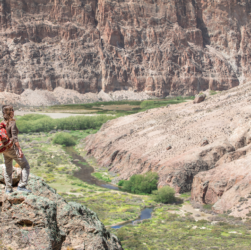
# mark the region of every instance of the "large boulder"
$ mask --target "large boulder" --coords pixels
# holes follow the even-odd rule
[[[46,249],[61,250],[72,249],[80,250],[106,249],[117,250],[122,249],[121,245],[116,236],[110,234],[105,228],[98,218],[96,214],[84,206],[74,202],[68,203],[40,178],[31,174],[27,188],[32,190],[32,194],[15,192],[6,195],[2,190],[1,194],[2,198],[2,208],[0,224],[0,237],[4,246],[9,247],[14,250],[27,249],[31,250]]]
[[[194,103],[200,103],[204,101],[206,97],[206,95],[204,94],[200,94],[196,95],[196,96],[193,102]]]
[[[21,168],[19,168],[13,167],[12,180],[12,181],[13,186],[16,186],[20,180],[21,176]],[[4,169],[5,165],[3,164],[1,164],[0,167],[0,183],[1,183],[5,184],[4,175]]]
[[[195,176],[200,172],[209,170],[215,167],[218,160],[222,158],[224,155],[234,151],[234,147],[226,140],[220,139],[209,145],[205,145],[204,147],[197,147],[179,156],[180,157],[175,157],[166,162],[166,166],[161,170],[161,174],[159,180],[159,187],[167,185],[174,187],[177,193],[187,192],[191,190],[193,181]]]
[[[195,176],[192,186],[192,200],[193,200],[201,204],[213,204],[213,210],[219,213],[223,213],[225,212],[231,215],[241,217],[246,217],[251,211],[251,164],[250,166],[251,158],[251,145],[250,145],[243,148],[225,155],[216,165],[217,167],[209,171],[201,172]]]

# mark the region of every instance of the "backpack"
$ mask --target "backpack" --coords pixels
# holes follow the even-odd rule
[[[6,125],[2,122],[0,124],[0,153],[2,153],[13,146],[13,142],[8,136],[6,129]]]

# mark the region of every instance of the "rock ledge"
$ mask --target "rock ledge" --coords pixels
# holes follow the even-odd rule
[[[0,217],[0,237],[4,246],[9,247],[14,250],[19,249],[36,250],[41,249],[64,250],[69,249],[81,250],[106,249],[117,250],[122,249],[121,245],[116,236],[112,235],[107,231],[94,212],[84,206],[74,202],[68,203],[40,178],[32,175],[30,177],[28,188],[32,190],[32,194],[16,192],[6,195],[3,188],[0,194],[0,205],[2,209]]]

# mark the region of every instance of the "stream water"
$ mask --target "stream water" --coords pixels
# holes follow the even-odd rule
[[[118,187],[111,184],[109,184],[98,179],[91,175],[94,171],[94,168],[88,164],[84,158],[78,154],[78,152],[72,147],[65,147],[65,151],[72,157],[73,161],[73,162],[76,166],[80,167],[80,170],[75,172],[74,176],[86,183],[99,186],[102,187],[115,190],[119,190],[119,188]],[[153,208],[146,208],[142,210],[140,215],[139,218],[133,221],[126,222],[118,225],[112,226],[112,228],[117,229],[129,224],[134,224],[138,222],[136,221],[142,221],[142,220],[151,218],[151,213],[152,215]]]
[[[150,219],[152,215],[153,208],[146,208],[142,210],[141,213],[141,214],[138,219],[135,219],[137,220],[127,222],[113,226],[110,228],[118,229],[126,225],[133,224],[133,225],[137,223],[139,221],[145,220],[146,219]]]
[[[83,181],[89,184],[95,185],[106,188],[115,190],[119,190],[119,188],[118,187],[100,180],[91,175],[94,171],[94,168],[88,164],[84,158],[78,154],[78,152],[72,147],[65,147],[65,151],[72,157],[73,161],[73,162],[76,166],[80,167],[80,170],[75,172],[74,175],[74,176]]]

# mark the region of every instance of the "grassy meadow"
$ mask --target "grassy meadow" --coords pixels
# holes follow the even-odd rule
[[[75,177],[74,173],[80,169],[75,163],[73,158],[68,154],[63,145],[52,143],[60,132],[50,133],[50,130],[63,130],[76,140],[75,151],[86,160],[78,163],[84,166],[91,165],[95,170],[93,176],[108,183],[118,176],[114,173],[110,173],[107,169],[100,168],[94,158],[87,156],[84,150],[84,137],[96,133],[102,124],[108,120],[123,115],[134,113],[161,105],[168,105],[182,102],[186,99],[172,98],[174,99],[159,100],[157,104],[155,100],[136,102],[96,103],[92,104],[52,106],[49,110],[56,112],[65,112],[74,110],[81,113],[83,109],[96,110],[102,114],[115,114],[115,116],[106,116],[98,118],[77,120],[72,119],[56,119],[52,121],[46,117],[42,116],[18,117],[17,123],[21,132],[19,138],[23,151],[31,166],[31,173],[41,177],[62,196],[68,201],[75,201],[85,205],[97,213],[98,217],[110,231],[118,236],[125,250],[148,250],[185,249],[190,250],[213,249],[217,250],[234,249],[246,250],[251,249],[251,220],[245,221],[225,215],[210,215],[209,220],[203,220],[184,210],[184,204],[189,204],[190,193],[181,195],[179,201],[172,204],[163,204],[154,200],[152,195],[143,195],[128,193],[123,191],[107,189],[99,186],[88,184]],[[135,225],[128,225],[118,229],[111,229],[109,226],[136,219],[140,215],[140,211],[146,207],[154,207],[152,218],[141,222]],[[23,125],[27,117],[32,124],[27,132]],[[42,120],[46,121],[48,125],[41,126]],[[124,105],[132,107],[125,110]],[[113,111],[114,106],[118,108]],[[184,199],[183,204],[180,200]],[[0,162],[3,162],[1,157]]]
[[[242,222],[238,219],[230,218],[226,215],[219,215],[212,217],[210,221],[196,219],[189,213],[182,213],[183,204],[162,204],[154,201],[152,195],[139,195],[128,193],[121,191],[107,189],[85,183],[72,175],[78,169],[73,160],[65,151],[63,146],[57,144],[53,144],[53,137],[57,134],[41,133],[29,134],[20,134],[20,142],[24,152],[31,166],[31,173],[41,177],[61,195],[68,201],[75,201],[85,205],[97,213],[99,218],[110,231],[119,237],[125,250],[144,249],[148,250],[163,249],[226,249],[251,249],[251,221]],[[144,207],[154,207],[152,219],[145,220],[137,225],[128,225],[118,229],[111,229],[109,226],[136,219]],[[71,131],[68,133],[78,140],[75,148],[78,153],[86,158],[86,153],[83,149],[84,138],[90,134],[94,133],[98,130],[87,129],[89,130]],[[95,176],[106,176],[110,179],[114,178],[106,170],[98,167],[94,159],[90,157],[85,160],[97,170]],[[187,193],[180,198],[188,199],[191,194]]]
[[[227,249],[232,250],[246,250],[251,249],[251,237],[250,233],[251,225],[251,221],[239,224],[241,222],[235,220],[224,222],[225,217],[221,215],[215,217],[216,223],[211,221],[201,220],[196,221],[189,213],[181,216],[173,212],[180,209],[177,205],[163,205],[154,209],[152,218],[134,226],[130,225],[121,228],[117,230],[112,229],[112,232],[116,234],[120,239],[125,250],[156,250],[154,249],[163,250],[172,250],[176,249],[183,250],[199,249],[197,250],[208,249],[223,250]]]
[[[163,99],[159,99],[139,101],[118,101],[100,102],[84,104],[57,105],[49,107],[44,111],[51,112],[61,112],[81,114],[91,114],[95,113],[98,114],[115,115],[116,117],[133,114],[140,112],[145,111],[149,109],[156,108],[173,104],[176,104],[195,99],[192,97],[183,97],[179,96],[175,97]]]

